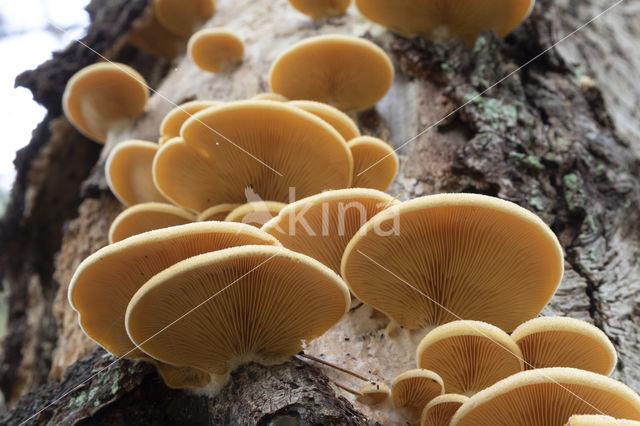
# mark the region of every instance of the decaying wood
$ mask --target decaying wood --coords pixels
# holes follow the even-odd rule
[[[179,58],[152,98],[145,113],[130,133],[137,138],[156,140],[160,119],[174,105],[193,99],[241,100],[267,90],[267,70],[277,54],[294,42],[311,35],[338,32],[364,36],[382,45],[393,57],[398,70],[392,91],[375,109],[357,115],[364,133],[381,136],[400,148],[401,171],[391,191],[404,199],[445,191],[469,191],[497,196],[517,203],[539,214],[557,233],[566,252],[566,271],[562,286],[544,313],[568,315],[596,323],[613,341],[621,357],[614,376],[640,391],[640,161],[632,145],[615,130],[618,125],[626,137],[639,137],[637,113],[627,100],[640,98],[639,88],[626,89],[605,79],[633,72],[633,61],[622,60],[636,30],[620,24],[628,13],[639,8],[640,1],[626,1],[616,15],[577,34],[521,70],[516,69],[606,7],[601,1],[539,0],[530,19],[505,41],[485,33],[471,51],[455,40],[442,47],[422,40],[397,39],[354,15],[315,24],[289,7],[285,0],[267,2],[218,0],[219,10],[207,26],[226,26],[242,35],[248,48],[242,66],[224,75],[203,74],[186,58]],[[110,368],[108,374],[127,384],[106,398],[114,381],[92,378],[83,389],[74,390],[36,419],[38,424],[51,422],[72,424],[89,417],[95,423],[121,422],[123,407],[140,407],[140,417],[152,421],[163,415],[175,423],[214,424],[270,423],[281,415],[301,423],[360,423],[364,420],[346,400],[338,398],[318,371],[293,362],[272,369],[251,365],[234,374],[234,380],[214,399],[165,388],[150,368],[121,361]],[[106,189],[100,168],[92,170],[88,194],[60,247],[60,235],[51,242],[51,256],[40,260],[47,276],[13,266],[11,279],[17,291],[9,341],[4,344],[14,358],[30,332],[20,322],[28,324],[27,305],[39,310],[38,298],[51,301],[57,285],[56,313],[60,329],[33,340],[42,354],[50,354],[56,337],[58,350],[51,376],[57,379],[76,358],[89,353],[88,357],[70,366],[62,382],[52,382],[24,397],[8,420],[21,420],[87,377],[88,371],[99,371],[103,357],[81,333],[65,298],[70,275],[85,255],[104,243],[106,223],[119,208]],[[387,383],[402,369],[412,367],[413,354],[402,352],[402,347],[384,339],[386,320],[359,306],[338,326],[306,349],[311,353]],[[4,393],[15,396],[44,381],[42,374],[28,384],[16,387],[16,374],[1,373]],[[45,139],[35,152],[64,152],[55,138]],[[599,57],[616,56],[612,69],[588,60],[605,47]],[[356,388],[358,383],[322,367],[324,373]],[[372,420],[390,421],[365,407],[356,407]],[[94,163],[84,164],[75,189]],[[39,319],[53,322],[52,312],[39,312]],[[51,187],[52,193],[68,191],[62,182]],[[176,411],[171,399],[179,400],[188,411]],[[584,84],[583,73],[584,69],[596,85]],[[57,224],[75,217],[68,209]],[[514,74],[496,87],[491,86],[515,70]],[[24,253],[37,253],[31,246],[23,244]],[[54,265],[52,254],[59,250],[61,254]],[[32,162],[25,165],[27,172],[36,169]]]

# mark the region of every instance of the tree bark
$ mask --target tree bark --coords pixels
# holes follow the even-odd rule
[[[539,0],[530,18],[505,41],[484,33],[472,50],[453,40],[442,47],[423,40],[395,37],[351,13],[345,17],[313,23],[293,10],[285,0],[264,2],[219,0],[218,11],[207,26],[226,26],[240,33],[248,47],[243,65],[232,72],[214,76],[198,71],[188,58],[179,58],[163,80],[166,63],[129,48],[121,39],[144,10],[143,2],[129,2],[136,9],[121,27],[114,29],[100,51],[116,46],[110,55],[143,68],[159,93],[152,96],[146,111],[130,133],[137,138],[157,140],[159,122],[172,105],[193,99],[241,100],[268,89],[267,72],[276,55],[294,42],[311,35],[338,32],[368,37],[388,50],[398,67],[392,92],[374,109],[357,115],[362,131],[390,140],[399,150],[402,167],[391,192],[405,199],[438,192],[477,192],[511,200],[539,214],[555,230],[566,252],[565,278],[544,314],[568,315],[595,323],[613,340],[620,357],[614,376],[640,391],[640,153],[640,120],[633,103],[640,97],[640,88],[628,83],[640,55],[635,41],[640,29],[626,22],[629,16],[640,8],[640,0],[627,1],[531,63],[527,62],[613,3],[600,1]],[[18,157],[19,178],[12,195],[12,206],[0,230],[3,279],[11,289],[10,329],[5,341],[0,386],[11,403],[30,390],[3,422],[21,422],[47,406],[44,411],[29,421],[38,424],[125,423],[123,407],[134,407],[137,418],[151,423],[167,418],[170,423],[219,424],[270,424],[282,416],[301,424],[357,424],[390,419],[338,396],[324,375],[335,377],[335,372],[314,369],[297,361],[270,368],[251,365],[240,369],[216,399],[164,388],[150,367],[121,360],[114,364],[80,332],[76,315],[65,302],[68,283],[80,260],[105,244],[109,222],[122,209],[107,190],[101,167],[94,167],[99,149],[76,134],[61,118],[50,132],[43,124],[28,149]],[[310,352],[388,383],[402,369],[412,368],[412,356],[383,341],[385,322],[362,306],[349,314],[343,323],[308,347]],[[58,73],[46,65],[22,80],[49,109],[49,121],[60,114],[58,93],[41,84],[56,80],[58,89],[74,71],[94,59],[77,59],[81,50],[57,60],[70,65]],[[97,17],[91,28],[104,26]]]

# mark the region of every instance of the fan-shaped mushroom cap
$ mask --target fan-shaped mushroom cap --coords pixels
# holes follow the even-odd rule
[[[157,273],[186,258],[208,252],[246,244],[259,244],[280,245],[273,237],[251,226],[236,223],[209,222],[189,224],[145,233],[108,246],[98,251],[84,260],[74,274],[69,289],[69,301],[73,309],[79,313],[81,326],[86,334],[110,352],[118,356],[138,357],[141,353],[128,338],[124,320],[126,308],[135,292],[148,280]]]
[[[351,0],[289,0],[289,3],[300,12],[315,19],[343,15],[347,10],[351,4]]]
[[[247,203],[238,207],[232,211],[226,216],[225,221],[230,222],[238,222],[248,224],[259,228],[261,227],[279,213],[287,205],[283,203],[268,201],[257,201],[253,202]]]
[[[467,396],[456,394],[444,394],[432,399],[426,406],[421,415],[421,426],[449,426],[451,420],[454,415],[461,405],[469,399]]]
[[[444,386],[442,378],[434,372],[424,369],[414,369],[402,373],[393,380],[391,388],[393,405],[397,408],[402,408],[410,421],[417,422],[425,406],[434,398],[444,393]]]
[[[228,214],[235,209],[241,205],[239,204],[230,204],[222,204],[211,207],[203,212],[198,216],[198,221],[202,222],[207,221],[224,221]]]
[[[196,367],[215,375],[224,375],[240,364],[251,361],[269,365],[280,362],[301,350],[303,340],[309,341],[321,335],[344,316],[351,304],[348,289],[339,277],[329,269],[313,259],[280,247],[256,246],[243,246],[197,256],[176,264],[153,277],[135,294],[127,309],[126,322],[127,330],[132,340],[151,356],[173,365]]]
[[[310,256],[320,261],[339,273],[341,259],[345,248],[353,236],[367,221],[381,211],[396,204],[395,200],[390,196],[377,190],[357,188],[329,191],[300,200],[285,207],[279,214],[264,225],[262,229],[276,238],[287,248]]]
[[[421,368],[431,370],[439,374],[443,379],[445,388],[448,393],[473,394],[503,379],[524,369],[522,353],[510,336],[497,327],[483,322],[466,320],[452,322],[438,327],[427,334],[420,343],[417,349],[416,363]]]
[[[351,181],[352,167],[352,158],[344,139],[328,124],[314,115],[284,103],[268,101],[240,101],[199,112],[182,126],[183,142],[168,142],[162,146],[155,159],[154,168],[155,183],[162,193],[176,204],[188,209],[200,212],[216,204],[246,202],[244,190],[251,187],[261,199],[282,202],[288,202],[290,189],[294,188],[298,197],[306,197],[327,189],[348,187]]]
[[[451,426],[482,425],[488,424],[495,425],[552,426],[564,424],[572,414],[600,414],[640,421],[640,397],[626,385],[602,375],[572,368],[545,368],[526,371],[513,375],[474,395],[459,408],[451,422]]]
[[[288,100],[289,99],[284,96],[276,93],[266,92],[265,93],[261,93],[256,95],[251,98],[253,100],[276,101],[281,102],[287,102]]]
[[[460,318],[484,321],[496,325],[506,331],[511,331],[522,322],[538,315],[554,293],[561,280],[563,269],[563,256],[561,247],[555,235],[539,217],[515,204],[495,198],[476,194],[441,194],[415,199],[378,214],[357,233],[346,248],[341,267],[342,275],[354,294],[362,301],[385,313],[399,324],[409,329],[417,329],[446,323]]]
[[[474,0],[398,0],[391,2],[384,0],[356,0],[356,4],[360,12],[369,19],[397,33],[407,37],[413,37],[420,36],[440,42],[444,42],[453,37],[460,37],[469,46],[473,45],[479,33],[486,30],[495,30],[500,37],[504,37],[528,16],[536,0],[509,0],[486,2]]]
[[[612,417],[608,416],[593,414],[588,415],[572,415],[569,420],[566,426],[640,426],[640,422],[636,421],[620,419],[616,419]]]
[[[62,99],[63,109],[66,117],[77,130],[96,142],[104,143],[107,139],[109,133],[119,126],[132,120],[144,110],[148,97],[148,89],[145,79],[134,69],[124,64],[116,63],[97,63],[83,68],[71,77],[67,83]]]
[[[312,101],[290,101],[289,104],[295,106],[315,115],[324,120],[337,130],[346,141],[349,141],[354,138],[360,136],[360,130],[354,121],[346,114],[338,109],[324,103]]]
[[[356,187],[371,188],[377,189],[383,191],[387,190],[393,181],[397,173],[399,166],[398,156],[389,144],[377,138],[366,136],[362,136],[353,139],[348,142],[354,161],[354,173],[352,186]]]
[[[188,37],[214,14],[215,10],[215,0],[154,0],[154,8],[155,14],[159,22],[166,28],[175,34],[184,37]]]
[[[291,47],[277,58],[270,71],[270,86],[272,91],[283,95],[292,100],[314,100],[332,105],[342,110],[362,110],[371,107],[385,95],[391,86],[394,73],[392,63],[384,51],[376,45],[364,39],[340,35],[324,35],[305,39]]]
[[[373,406],[381,404],[389,398],[391,394],[391,390],[385,383],[379,382],[370,382],[360,387],[359,390],[360,395],[355,398],[358,402],[369,406]]]
[[[617,358],[615,348],[606,335],[598,328],[591,324],[577,319],[561,317],[540,317],[524,323],[514,330],[511,336],[522,351],[525,362],[525,368],[570,367],[591,371],[599,374],[608,375],[613,371]]]
[[[193,115],[205,109],[210,107],[222,105],[223,102],[203,100],[196,100],[194,101],[186,102],[172,109],[164,118],[161,124],[160,129],[161,138],[160,141],[161,144],[175,137],[179,137],[181,128],[185,121]]]
[[[158,190],[154,184],[152,170],[154,159],[159,147],[156,143],[138,140],[128,140],[117,145],[110,153],[105,166],[106,180],[112,192],[123,204],[127,206],[151,202],[167,202],[165,198]]]
[[[190,39],[188,45],[188,51],[190,56],[196,65],[202,70],[215,73],[219,71],[225,63],[233,62],[242,60],[244,53],[244,44],[241,38],[235,33],[227,29],[219,28],[207,28],[196,32]]]
[[[186,224],[194,222],[196,218],[193,214],[178,207],[162,203],[143,203],[128,208],[118,215],[111,225],[109,232],[109,243],[111,244],[145,232]]]

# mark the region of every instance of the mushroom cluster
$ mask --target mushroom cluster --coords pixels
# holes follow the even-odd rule
[[[626,386],[608,377],[616,365],[616,350],[603,332],[588,323],[568,318],[537,318],[558,287],[563,275],[563,252],[556,236],[538,216],[510,202],[477,194],[438,194],[401,202],[386,193],[398,172],[399,161],[394,149],[383,140],[363,134],[349,114],[372,107],[389,91],[394,77],[393,65],[384,50],[368,40],[340,35],[326,35],[304,39],[277,56],[268,75],[270,93],[232,102],[194,100],[175,107],[161,122],[158,142],[125,139],[126,129],[145,108],[149,89],[141,75],[124,64],[95,64],[73,75],[64,91],[63,108],[70,122],[87,137],[106,144],[105,174],[110,190],[127,208],[112,222],[108,245],[83,261],[72,278],[68,294],[85,334],[116,356],[153,362],[169,387],[220,389],[236,366],[252,361],[271,366],[295,355],[331,365],[300,350],[344,318],[353,301],[370,306],[391,321],[385,332],[392,342],[400,334],[414,345],[417,367],[401,373],[389,385],[334,366],[367,382],[357,392],[335,382],[337,386],[357,395],[356,402],[397,413],[409,422],[427,425],[526,424],[603,424],[615,418],[640,420],[640,397]],[[493,30],[504,37],[528,15],[535,0],[490,3],[465,0],[386,1],[356,0],[363,15],[405,36],[421,36],[441,42],[458,36],[470,46],[482,30]],[[147,27],[134,31],[132,41],[170,58],[191,34],[188,50],[196,66],[215,73],[245,54],[241,38],[220,28],[195,31],[215,10],[214,0],[154,0],[154,13]],[[289,1],[295,8],[317,19],[345,13],[351,0]]]
[[[132,32],[129,37],[129,41],[135,46],[145,51],[158,56],[170,59],[183,52],[190,36],[210,18],[215,14],[216,4],[215,0],[154,0],[149,14]]]
[[[240,364],[251,361],[269,364],[280,362],[302,350],[302,341],[309,341],[322,334],[347,312],[350,302],[348,289],[339,276],[316,260],[282,247],[276,239],[255,227],[238,223],[209,222],[188,224],[149,232],[106,246],[83,261],[72,278],[69,290],[69,303],[79,314],[80,326],[88,336],[116,356],[153,362],[168,385],[174,387],[218,387],[226,381],[229,371]]]

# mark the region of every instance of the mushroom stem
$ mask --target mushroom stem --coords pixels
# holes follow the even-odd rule
[[[364,381],[369,381],[369,379],[363,376],[344,368],[340,367],[336,365],[308,354],[301,352],[296,356],[308,359],[312,361],[317,362],[335,369],[345,373],[353,376]]]
[[[330,380],[330,382],[337,386],[339,388],[343,390],[356,396],[362,396],[362,393],[359,392],[344,385],[342,385],[339,383],[333,380]]]
[[[133,120],[123,119],[111,125],[107,132],[107,137],[99,160],[99,164],[105,164],[110,153],[118,143],[129,138],[131,127],[133,123]]]

